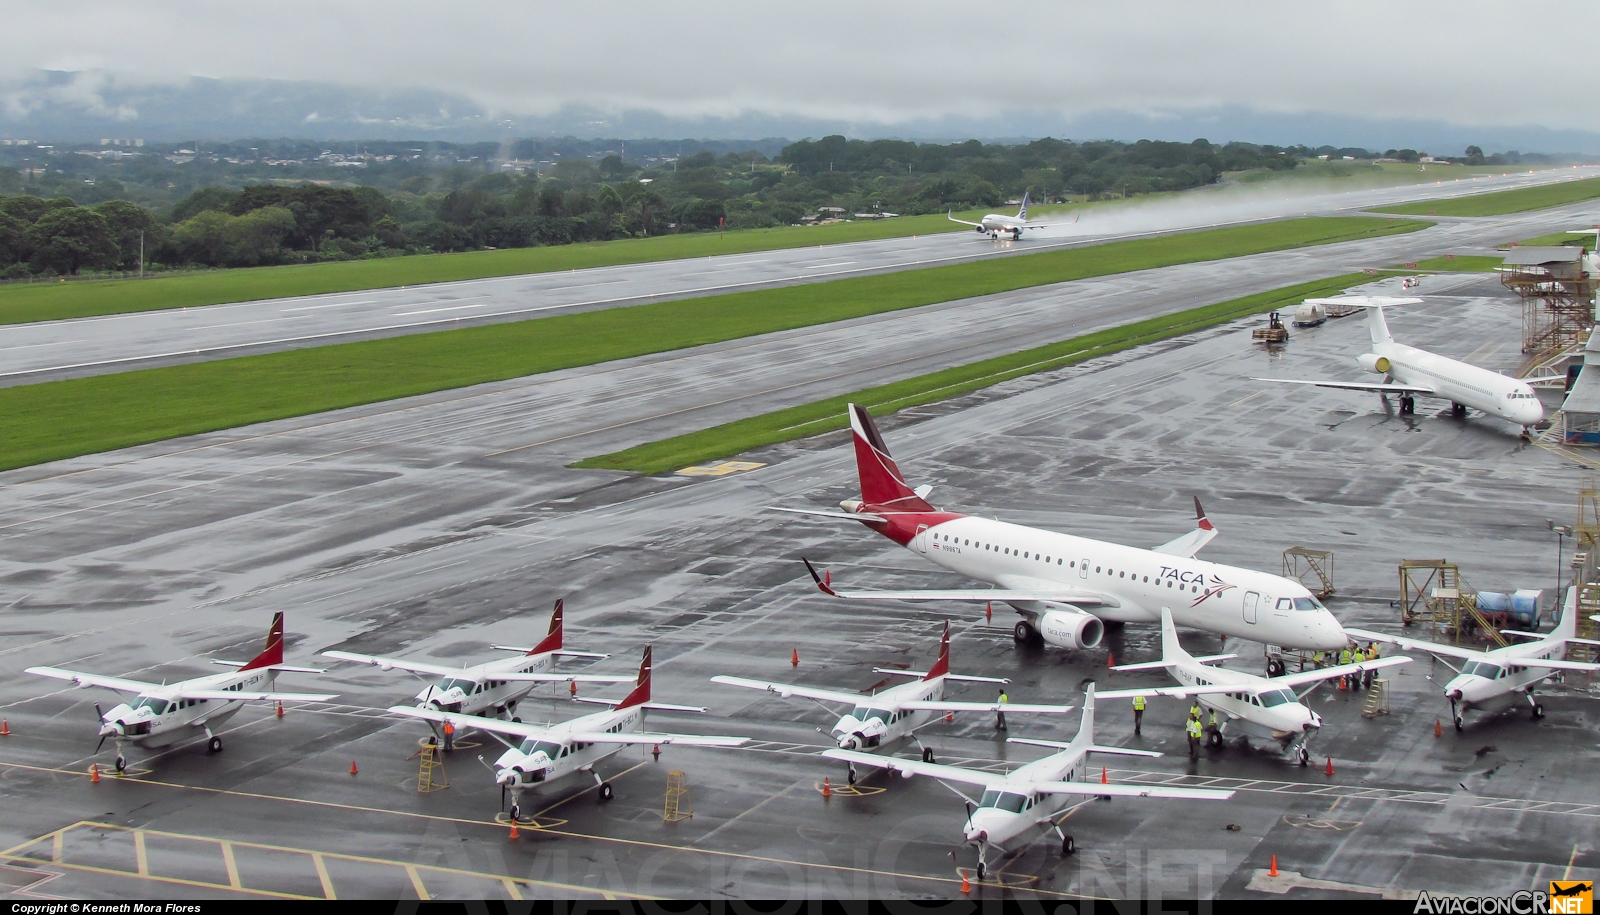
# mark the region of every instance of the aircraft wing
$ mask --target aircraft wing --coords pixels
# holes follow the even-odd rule
[[[791,513],[833,519],[866,522],[881,522],[887,520],[884,516],[872,513],[848,513],[842,512],[776,507],[770,509]]]
[[[325,702],[336,698],[338,694],[321,694],[239,691],[212,689],[180,689],[176,691],[177,697],[185,699],[217,700],[224,701],[274,701]]]
[[[1041,781],[1032,783],[1029,788],[1040,793],[1085,795],[1092,796],[1108,796],[1224,800],[1231,798],[1235,792],[1231,790],[1203,789],[1136,785],[1114,783]]]
[[[953,216],[953,210],[951,210],[947,213],[947,217],[950,221],[970,226],[980,227],[983,225],[978,222],[971,222],[964,220],[958,219]]]
[[[24,671],[32,674],[70,681],[80,688],[93,686],[105,688],[120,692],[128,692],[139,693],[162,689],[161,685],[152,683],[72,671],[50,667],[30,667]]]
[[[1359,629],[1346,627],[1344,631],[1359,638],[1395,644],[1410,650],[1424,651],[1436,655],[1444,655],[1469,660],[1493,660],[1486,652],[1399,636],[1395,636]]]
[[[1076,706],[1012,704],[1002,704],[997,701],[984,702],[912,701],[897,703],[900,708],[918,710],[959,712],[1000,712],[1026,714],[1063,714],[1076,710]]]
[[[1567,670],[1593,672],[1600,671],[1600,664],[1573,661],[1550,659],[1525,659],[1512,656],[1491,655],[1489,659],[1491,663],[1509,667],[1528,667],[1557,670]]]
[[[486,678],[516,682],[532,682],[536,683],[572,681],[590,683],[633,683],[636,679],[636,675],[628,676],[614,676],[574,674],[526,673],[512,672],[508,673],[487,673]]]
[[[711,681],[721,684],[768,691],[784,698],[799,697],[851,705],[864,704],[869,697],[860,694],[755,680],[729,676],[715,676]]]
[[[1310,385],[1329,388],[1408,395],[1413,394],[1432,395],[1437,393],[1437,388],[1425,385],[1410,385],[1358,382],[1341,382],[1251,377],[1252,380],[1275,383]]]
[[[858,765],[864,765],[906,775],[922,775],[941,780],[959,782],[987,787],[991,784],[1003,781],[1005,777],[998,773],[991,773],[959,767],[840,749],[830,749],[823,752],[822,756]]]
[[[1342,665],[1270,678],[1268,682],[1275,685],[1291,688],[1352,674],[1410,663],[1411,659],[1403,655],[1375,660]]]
[[[533,725],[458,713],[447,713],[411,706],[392,706],[387,711],[392,714],[403,717],[415,718],[440,723],[448,721],[463,727],[471,727],[480,730],[491,731],[519,738],[545,738],[551,730],[548,726]]]
[[[323,656],[358,663],[373,665],[385,670],[398,669],[415,673],[439,676],[461,676],[464,672],[463,668],[430,664],[399,659],[370,656],[334,650],[322,652]]]
[[[588,743],[605,743],[630,745],[651,744],[728,748],[741,746],[749,742],[749,738],[739,737],[691,735],[667,733],[628,733],[578,732],[574,731],[567,735],[571,740]]]
[[[1179,686],[1101,691],[1096,691],[1095,695],[1097,699],[1130,699],[1137,696],[1152,697],[1187,698],[1195,696],[1247,691],[1245,687],[1238,684],[1227,685],[1219,684],[1213,684],[1206,686]]]
[[[1161,757],[1163,753],[1126,748],[1091,745],[1086,748],[1085,752],[1094,753],[1155,758]],[[1007,738],[1006,742],[1027,745],[1031,745],[1063,750],[1072,749],[1075,745],[1071,743],[1056,741],[1026,738]]]

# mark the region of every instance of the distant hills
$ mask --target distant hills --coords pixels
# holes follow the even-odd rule
[[[0,87],[0,138],[73,141],[118,137],[163,141],[210,140],[281,136],[316,140],[427,139],[466,142],[537,136],[614,137],[799,138],[841,134],[853,137],[951,141],[972,138],[1011,140],[1048,136],[1076,139],[1248,141],[1254,143],[1409,148],[1457,156],[1470,144],[1493,152],[1600,154],[1600,133],[1518,125],[1465,126],[1425,120],[1385,120],[1319,112],[1269,113],[1237,106],[1147,113],[1100,111],[1069,118],[1055,111],[1001,111],[983,118],[958,117],[890,123],[804,118],[754,111],[727,118],[689,119],[647,110],[608,112],[573,106],[542,117],[491,112],[466,97],[420,89],[373,90],[325,83],[256,79],[190,79],[178,85],[139,84],[97,71],[40,71],[29,78]]]

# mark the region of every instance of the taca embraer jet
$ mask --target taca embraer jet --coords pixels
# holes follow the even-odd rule
[[[1294,648],[1337,649],[1349,643],[1337,619],[1299,582],[1276,575],[1195,560],[1194,554],[1217,534],[1196,503],[1198,528],[1152,551],[942,511],[924,501],[931,487],[911,488],[905,481],[866,409],[851,403],[849,410],[862,499],[842,501],[843,512],[781,509],[802,514],[857,521],[943,567],[997,586],[991,589],[892,591],[838,591],[829,578],[812,573],[822,591],[841,598],[916,601],[996,601],[1008,603],[1025,618],[1015,626],[1017,640],[1073,648],[1093,648],[1101,641],[1105,622],[1159,622],[1161,606],[1171,606],[1176,623],[1211,632]]]

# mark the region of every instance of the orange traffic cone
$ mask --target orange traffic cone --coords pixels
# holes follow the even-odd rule
[[[992,621],[992,602],[986,603],[985,612],[986,624]]]
[[[576,680],[572,681],[569,681],[569,695],[575,698],[577,692]]]
[[[971,889],[971,885],[967,873],[962,871],[962,881],[960,891],[961,893],[966,894],[970,893]]]
[[[8,725],[8,721],[0,718],[0,736],[10,736],[11,733]]]
[[[1114,658],[1114,654],[1108,651],[1108,669],[1115,667]]]
[[[791,663],[792,666],[797,666],[799,662],[798,653],[797,647],[792,650]]]
[[[1328,756],[1325,771],[1325,775],[1330,776],[1334,775],[1334,769],[1331,757]]]
[[[284,708],[281,700],[277,702],[276,709],[276,717],[280,718],[284,717]]]
[[[1442,720],[1436,718],[1436,724],[1434,732],[1435,738],[1441,738],[1443,733],[1442,726]]]
[[[98,765],[92,763],[89,771],[91,783],[99,783],[101,779],[99,772]]]
[[[520,835],[517,822],[513,819],[510,824],[508,839],[514,841],[519,839]]]
[[[1279,874],[1276,856],[1275,854],[1271,856],[1271,865],[1268,876],[1273,877],[1279,876]]]
[[[1102,772],[1100,782],[1102,784],[1109,784],[1107,768],[1103,765]]]
[[[358,775],[358,768],[356,762],[352,761],[350,769],[350,775],[354,776]]]
[[[947,711],[945,718],[945,723],[952,723],[954,719],[953,711]]]
[[[830,798],[832,793],[830,778],[825,776],[824,782],[821,791],[823,798]]]

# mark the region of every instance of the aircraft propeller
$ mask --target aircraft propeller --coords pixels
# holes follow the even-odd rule
[[[95,703],[94,706],[97,713],[97,717],[102,724],[102,728],[99,741],[96,748],[95,753],[98,754],[102,748],[104,741],[108,735],[104,732],[104,715],[99,703]]]

